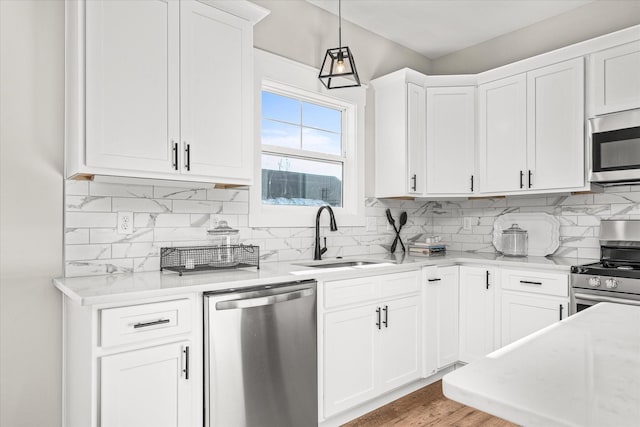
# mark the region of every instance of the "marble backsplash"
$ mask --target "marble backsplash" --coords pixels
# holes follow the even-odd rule
[[[161,246],[186,246],[207,244],[207,230],[214,227],[217,220],[226,220],[230,226],[239,229],[240,243],[260,245],[260,263],[284,261],[313,260],[315,217],[309,218],[309,228],[249,228],[249,195],[247,189],[212,189],[204,188],[190,189],[145,185],[131,185],[67,180],[65,184],[65,275],[69,277],[91,275],[159,270]],[[407,211],[409,219],[402,232],[404,238],[430,232],[429,203],[423,201],[366,199],[365,216],[376,218],[376,231],[366,231],[366,227],[346,227],[339,224],[337,232],[328,232],[328,217],[323,217],[321,235],[327,237],[328,250],[324,257],[381,255],[386,253],[396,233],[387,230],[386,209],[390,208],[397,221],[402,211]],[[117,211],[134,212],[134,233],[129,235],[117,234]],[[399,246],[396,253],[401,253]]]
[[[68,180],[65,186],[65,273],[67,277],[102,274],[159,270],[159,248],[166,246],[183,246],[207,244],[207,230],[222,218],[240,231],[240,243],[260,245],[261,262],[311,260],[313,256],[315,218],[309,218],[309,228],[249,228],[249,215],[248,189],[187,189],[148,185],[131,185]],[[516,212],[544,212],[557,216],[560,222],[561,245],[554,255],[568,257],[599,258],[598,236],[600,220],[609,218],[640,219],[640,185],[608,188],[604,193],[572,195],[555,195],[443,201],[366,199],[366,217],[376,217],[376,231],[366,231],[365,227],[339,227],[337,232],[328,232],[328,221],[324,221],[321,234],[327,236],[328,251],[325,257],[381,255],[387,253],[394,236],[393,231],[387,230],[386,209],[390,208],[395,218],[404,210],[408,213],[409,220],[402,233],[404,240],[423,233],[441,235],[450,250],[477,252],[495,252],[492,242],[493,221],[501,214]],[[134,213],[134,233],[129,235],[117,234],[117,211],[129,211]],[[471,217],[472,230],[463,230],[464,217]]]

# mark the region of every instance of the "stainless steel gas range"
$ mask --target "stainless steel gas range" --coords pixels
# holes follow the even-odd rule
[[[578,266],[572,266],[571,271],[571,301],[570,314],[574,314],[599,302],[609,302],[640,306],[640,220],[601,220],[600,237],[601,255],[600,262]]]

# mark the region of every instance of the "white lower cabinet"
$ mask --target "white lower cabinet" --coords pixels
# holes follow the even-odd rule
[[[424,296],[423,304],[424,310],[424,343],[423,347],[424,361],[424,371],[423,376],[427,377],[448,366],[458,361],[459,355],[459,306],[458,265],[434,269],[425,268],[423,276]]]
[[[496,268],[461,266],[460,270],[459,329],[460,347],[459,352],[459,360],[467,364],[486,355],[495,349],[495,286]]]
[[[421,374],[422,359],[421,350],[421,302],[419,294],[419,282],[420,272],[415,272],[392,274],[361,279],[326,282],[324,325],[324,416],[328,417],[357,405],[419,378]],[[356,288],[360,291],[361,300],[354,298],[349,306],[333,309],[339,303],[333,299],[332,295],[342,294]]]
[[[190,343],[185,341],[101,357],[100,373],[100,418],[102,426],[175,427],[192,425],[191,416],[191,389],[189,381],[188,358]]]
[[[501,306],[500,313],[501,345],[504,346],[563,319],[568,316],[569,297],[568,292],[568,283],[569,277],[567,273],[546,272],[509,269],[503,269],[501,273]]]
[[[545,297],[515,292],[506,291],[502,294],[501,309],[501,345],[504,346],[561,320],[567,316],[568,304],[568,299]]]
[[[201,296],[194,293],[167,300],[138,300],[125,303],[82,306],[66,297],[64,301],[64,388],[63,427],[178,427],[201,426],[203,422],[202,411],[203,398],[202,321]]]

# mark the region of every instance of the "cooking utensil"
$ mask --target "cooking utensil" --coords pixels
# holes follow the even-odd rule
[[[399,240],[403,250],[403,252],[407,252],[404,244],[401,239],[400,235],[400,231],[401,231],[404,225],[406,225],[408,218],[408,216],[406,212],[402,212],[400,218],[400,226],[398,230],[398,234],[397,237]]]
[[[396,233],[396,237],[393,242],[390,248],[390,252],[393,253],[395,252],[397,245],[398,234],[399,232],[396,226],[395,221],[395,220],[391,214],[390,209],[386,209],[386,211],[385,211],[388,221],[393,227],[393,228]]]

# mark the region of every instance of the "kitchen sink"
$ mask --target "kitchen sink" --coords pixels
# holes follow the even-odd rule
[[[351,267],[355,267],[371,265],[377,264],[390,263],[390,261],[375,261],[342,260],[337,261],[323,262],[306,263],[295,264],[301,266],[315,268],[330,268]]]

